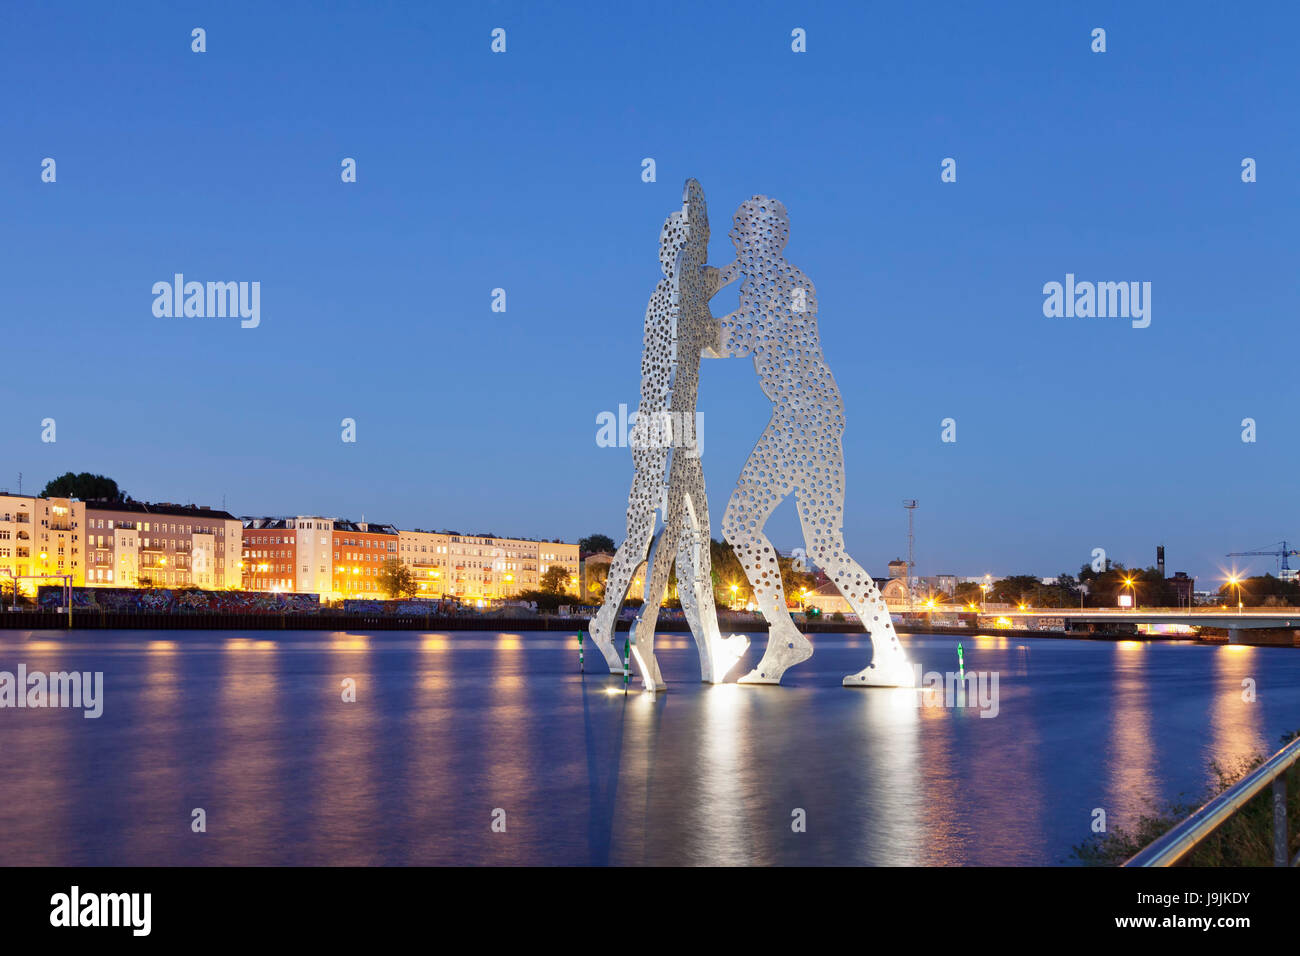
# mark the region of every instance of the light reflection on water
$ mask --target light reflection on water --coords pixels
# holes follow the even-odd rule
[[[1094,808],[1103,807],[1111,827],[1128,824],[1154,800],[1197,794],[1208,781],[1207,759],[1231,762],[1278,746],[1279,733],[1300,726],[1300,652],[1284,648],[975,637],[963,639],[967,671],[999,672],[999,714],[986,720],[975,710],[917,706],[912,691],[841,688],[838,680],[866,662],[869,644],[859,635],[817,635],[815,657],[789,674],[785,688],[700,684],[693,640],[667,634],[656,644],[670,691],[654,698],[598,672],[600,655],[587,653],[588,673],[578,675],[575,637],[555,634],[229,634],[217,632],[12,632],[0,632],[0,669],[105,671],[104,717],[86,721],[79,711],[0,709],[0,864],[597,864],[752,865],[815,863],[913,865],[1069,863],[1069,847],[1087,838]],[[955,670],[957,638],[915,635],[904,642],[926,672]],[[762,654],[764,635],[754,636],[742,673]],[[194,808],[206,811],[206,833],[190,829]],[[356,681],[357,703],[343,702],[343,681]],[[1256,701],[1242,700],[1243,680],[1255,681]],[[491,829],[496,810],[504,811],[505,833]]]

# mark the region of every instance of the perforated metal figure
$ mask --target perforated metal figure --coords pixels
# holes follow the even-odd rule
[[[742,276],[739,309],[719,320],[716,352],[723,357],[752,356],[763,391],[773,403],[773,415],[744,466],[723,518],[723,533],[738,555],[770,631],[764,657],[740,682],[778,684],[786,670],[812,656],[812,645],[796,626],[787,609],[776,551],[762,529],[774,509],[792,493],[795,497],[809,559],[824,570],[860,618],[872,638],[873,654],[871,665],[843,680],[845,685],[910,686],[916,680],[891,624],[888,609],[872,578],[848,555],[843,538],[844,471],[842,445],[845,417],[840,392],[823,355],[818,334],[816,292],[811,280],[783,257],[789,234],[789,218],[782,203],[760,194],[740,204],[730,235],[737,251],[736,266]]]
[[[604,602],[591,624],[591,634],[615,672],[623,667],[613,643],[613,628],[635,571],[646,560],[644,603],[630,633],[644,685],[650,690],[666,688],[654,652],[655,629],[674,556],[679,598],[699,650],[702,680],[719,681],[749,643],[744,637],[720,638],[716,617],[711,569],[709,517],[695,421],[700,353],[716,343],[715,323],[707,304],[724,282],[719,270],[705,265],[709,235],[706,205],[700,183],[689,179],[684,190],[683,209],[669,217],[661,234],[660,262],[664,273],[647,307],[643,348],[641,399],[631,439],[635,468],[627,515],[627,535],[610,565]],[[664,529],[657,539],[654,534],[657,509],[665,515]]]

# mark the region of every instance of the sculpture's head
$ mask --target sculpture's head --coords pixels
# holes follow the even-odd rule
[[[740,257],[752,257],[763,252],[774,252],[779,254],[785,248],[789,233],[789,220],[787,211],[780,201],[761,195],[757,195],[741,203],[734,216],[734,224],[729,234]]]
[[[685,246],[688,238],[688,231],[683,211],[676,211],[668,216],[661,231],[660,244],[660,263],[664,275],[670,277],[675,273],[678,255]]]
[[[691,230],[691,239],[706,246],[710,235],[707,211],[707,205],[702,187],[696,179],[688,179],[683,190],[683,212]]]

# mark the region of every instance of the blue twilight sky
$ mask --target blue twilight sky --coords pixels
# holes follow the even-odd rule
[[[631,452],[596,446],[596,414],[638,401],[642,315],[658,276],[657,235],[689,175],[702,181],[712,207],[714,261],[729,261],[729,213],[758,191],[783,199],[793,219],[788,256],[817,283],[823,344],[846,400],[847,543],[873,574],[906,550],[905,497],[917,499],[918,570],[967,574],[1077,571],[1097,546],[1124,563],[1152,564],[1157,543],[1168,546],[1169,567],[1208,577],[1232,563],[1222,555],[1294,536],[1294,475],[1300,463],[1295,377],[1300,189],[1295,5],[1278,3],[761,4],[99,3],[6,4],[0,25],[4,373],[0,378],[0,485],[34,490],[65,469],[108,473],[137,498],[222,504],[237,514],[321,513],[424,527],[572,539],[599,530],[621,540]],[[746,359],[703,365],[704,458],[715,530],[736,476],[771,410]],[[261,327],[241,330],[237,319],[154,318],[151,286],[179,271],[191,279],[260,281]],[[1042,286],[1070,272],[1085,280],[1152,282],[1151,327],[1118,319],[1044,318]],[[799,544],[792,501],[769,526],[779,547]],[[358,183],[340,182],[341,158],[357,159]],[[507,29],[507,53],[489,51],[493,27]],[[1092,28],[1107,29],[1107,53],[1090,52]],[[207,53],[191,53],[191,28],[207,30]],[[939,182],[944,157],[957,159],[957,183]],[[1258,183],[1241,182],[1242,158],[1258,161]],[[807,30],[807,53],[790,51],[792,28]],[[507,312],[490,311],[492,288],[507,289]],[[641,182],[642,158],[657,160],[657,183]],[[957,442],[940,442],[943,418],[957,419]],[[344,417],[357,420],[357,443],[339,440]],[[57,160],[57,183],[41,183],[43,158]],[[41,442],[41,419],[57,420],[57,442]],[[1241,441],[1244,417],[1257,420],[1258,442]],[[1264,557],[1237,566],[1260,573],[1275,566]]]

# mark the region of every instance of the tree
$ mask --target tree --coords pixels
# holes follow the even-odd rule
[[[1042,584],[1035,588],[1029,601],[1034,607],[1053,608],[1062,608],[1077,607],[1079,603],[1079,590],[1077,582],[1072,575],[1062,573],[1057,576],[1055,583],[1050,585]]]
[[[534,603],[539,611],[556,611],[562,599],[560,595],[540,590],[525,590],[518,593],[515,598],[516,600]]]
[[[583,596],[585,601],[593,601],[597,604],[603,604],[610,565],[606,564],[588,564],[586,570],[588,581],[588,594]]]
[[[1091,607],[1117,607],[1119,592],[1128,590],[1123,581],[1131,575],[1122,563],[1111,561],[1107,558],[1105,569],[1099,572],[1092,569],[1091,565],[1086,564],[1081,566],[1078,581],[1088,588],[1086,604]]]
[[[730,545],[722,541],[710,540],[710,554],[716,605],[720,607],[730,607],[734,599],[747,602],[751,599],[751,589],[742,565]],[[737,588],[734,594],[731,589],[733,585]]]
[[[988,595],[988,601],[997,603],[1018,604],[1031,601],[1036,590],[1041,587],[1040,579],[1032,575],[1013,575],[993,583]]]
[[[971,604],[979,605],[983,597],[983,593],[979,585],[973,582],[961,582],[956,585],[953,596],[955,602],[964,606]]]
[[[1300,583],[1281,579],[1267,573],[1263,575],[1240,579],[1237,584],[1224,583],[1218,590],[1220,602],[1229,606],[1234,605],[1240,600],[1243,606],[1290,606],[1300,604]]]
[[[1150,567],[1133,572],[1133,576],[1138,601],[1142,604],[1148,606],[1169,607],[1177,604],[1178,596],[1175,590],[1158,568]]]
[[[130,499],[113,479],[85,472],[78,474],[68,472],[48,482],[40,494],[42,498],[61,497],[77,498],[83,501],[97,501],[120,503]]]
[[[27,606],[33,603],[29,597],[16,587],[17,583],[14,579],[7,577],[0,578],[0,607],[9,607],[21,605]]]
[[[615,542],[609,536],[602,534],[592,534],[579,540],[578,546],[581,553],[591,553],[602,552],[613,553],[616,549]]]
[[[1176,593],[1157,568],[1128,569],[1121,563],[1107,561],[1107,570],[1095,573],[1089,565],[1082,566],[1078,579],[1080,583],[1088,585],[1087,606],[1098,607],[1117,607],[1121,595],[1130,594],[1133,598],[1135,606],[1173,606],[1177,604]]]
[[[414,597],[416,590],[416,584],[413,573],[409,567],[396,558],[391,558],[382,562],[378,575],[379,585],[388,596],[393,599],[401,597]]]
[[[782,556],[778,555],[778,566],[781,573],[782,585],[787,606],[802,604],[801,593],[805,588],[811,594],[816,588],[815,576],[811,572],[794,570],[794,557]]]
[[[541,578],[541,587],[544,592],[552,594],[566,594],[570,576],[568,571],[563,566],[552,564],[543,574]]]

